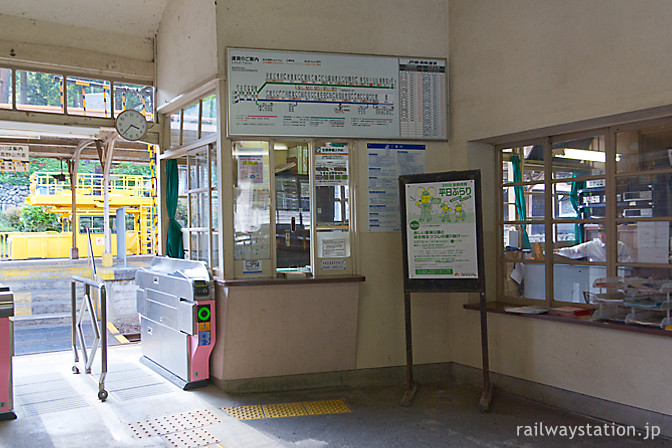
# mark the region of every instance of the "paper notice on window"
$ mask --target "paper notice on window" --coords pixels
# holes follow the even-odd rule
[[[239,182],[247,181],[251,183],[263,183],[263,156],[239,156],[238,161],[239,164],[238,169]]]
[[[337,239],[322,239],[322,256],[326,258],[341,257],[345,257],[345,239],[341,238]]]
[[[669,222],[661,221],[653,222],[637,222],[637,251],[638,249],[637,261],[643,263],[669,263],[670,252],[669,227]]]
[[[320,147],[315,150],[315,186],[348,186],[348,147]]]

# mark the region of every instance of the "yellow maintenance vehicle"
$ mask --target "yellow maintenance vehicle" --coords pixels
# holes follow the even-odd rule
[[[90,228],[93,255],[97,257],[104,253],[104,195],[102,174],[83,173],[77,174],[76,199],[76,222],[72,222],[72,194],[69,180],[58,180],[58,173],[38,172],[30,175],[30,194],[26,200],[28,204],[41,206],[47,211],[57,214],[62,227],[62,232],[7,232],[0,234],[0,258],[13,260],[37,258],[69,258],[72,245],[72,225],[77,231],[76,238],[80,258],[89,256],[87,228]],[[126,215],[126,240],[127,254],[133,255],[152,254],[156,253],[157,243],[157,216],[155,187],[150,176],[111,174],[109,184],[109,207],[112,253],[116,255],[116,236],[115,214],[118,208],[125,207]]]

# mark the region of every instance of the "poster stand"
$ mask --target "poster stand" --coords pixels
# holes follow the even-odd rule
[[[489,379],[489,367],[485,281],[483,258],[483,243],[480,170],[469,170],[399,176],[399,182],[402,224],[404,279],[404,297],[407,375],[407,388],[401,400],[401,406],[410,406],[419,386],[413,376],[413,356],[411,306],[411,292],[479,292],[482,353],[483,389],[479,404],[479,410],[484,412],[489,410],[492,397],[492,385]]]

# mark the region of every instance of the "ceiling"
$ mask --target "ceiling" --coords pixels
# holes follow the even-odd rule
[[[156,33],[168,0],[23,0],[0,0],[0,14],[59,24],[63,25],[96,28],[104,31],[144,37],[153,37]]]

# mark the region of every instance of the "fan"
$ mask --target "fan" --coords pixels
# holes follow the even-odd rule
[[[65,182],[66,178],[66,174],[63,173],[62,159],[60,159],[61,173],[59,174],[52,175],[52,177],[56,180],[60,182]]]

